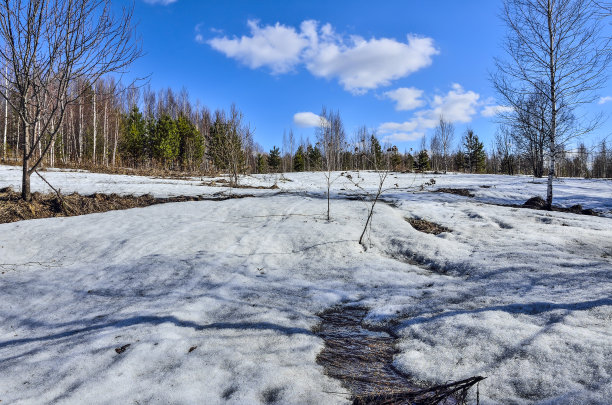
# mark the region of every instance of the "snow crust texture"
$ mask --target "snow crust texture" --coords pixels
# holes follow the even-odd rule
[[[240,182],[254,186],[278,185],[280,190],[234,189],[230,192],[254,194],[254,198],[176,203],[78,217],[41,219],[0,225],[0,399],[3,404],[141,403],[330,404],[351,402],[340,383],[326,376],[314,360],[324,344],[311,330],[319,322],[316,313],[341,302],[356,302],[371,309],[366,321],[373,325],[393,323],[401,341],[395,365],[421,382],[438,383],[480,375],[488,377],[480,385],[481,403],[607,404],[612,396],[612,209],[611,181],[562,179],[556,185],[557,203],[566,206],[578,204],[604,212],[607,218],[497,206],[489,203],[519,204],[545,191],[545,185],[525,176],[437,175],[434,187],[470,188],[475,198],[418,190],[431,176],[391,174],[383,202],[377,205],[367,250],[356,243],[366,218],[367,204],[356,199],[362,192],[376,187],[376,174],[350,172],[351,181],[338,173],[331,199],[332,222],[326,221],[325,179],[321,173],[250,176]],[[211,179],[174,180],[47,170],[43,175],[63,192],[174,195],[209,195],[230,189],[201,185]],[[405,218],[426,219],[453,230],[436,236],[415,231]],[[0,187],[19,187],[19,169],[0,165]],[[33,178],[32,190],[45,191],[44,183]]]

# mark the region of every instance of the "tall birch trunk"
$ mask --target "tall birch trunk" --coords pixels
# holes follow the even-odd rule
[[[97,134],[97,121],[96,100],[96,90],[94,86],[93,93],[93,150],[92,161],[95,166],[96,162],[96,154]]]

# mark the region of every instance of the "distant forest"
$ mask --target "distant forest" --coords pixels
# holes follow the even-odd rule
[[[383,167],[396,171],[452,171],[477,173],[545,175],[547,143],[546,137],[536,131],[525,133],[518,127],[500,126],[492,144],[486,147],[472,129],[456,136],[453,126],[442,117],[438,126],[430,137],[422,139],[420,148],[400,151],[395,145],[381,142],[373,131],[363,127],[351,134],[346,134],[339,112],[323,109],[315,140],[296,138],[292,130],[282,135],[282,143],[267,151],[255,142],[252,130],[247,120],[236,106],[212,112],[206,107],[191,101],[187,90],[175,91],[169,88],[155,92],[148,88],[124,87],[110,79],[101,79],[94,88],[89,82],[79,82],[82,97],[69,105],[60,130],[54,139],[44,137],[34,153],[42,154],[49,141],[51,146],[43,161],[44,166],[53,167],[158,169],[203,174],[228,173],[237,178],[239,174],[329,170],[365,170]],[[570,151],[561,151],[556,159],[557,175],[564,177],[612,177],[612,154],[604,141],[589,149],[583,144]],[[20,162],[23,142],[17,114],[4,105],[0,123],[1,159],[8,163]]]

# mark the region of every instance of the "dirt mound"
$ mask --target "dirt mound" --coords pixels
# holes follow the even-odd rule
[[[407,218],[406,221],[410,223],[412,227],[418,231],[435,235],[445,232],[451,232],[451,229],[445,227],[435,223],[422,219],[411,218]]]
[[[523,205],[524,207],[536,209],[541,209],[546,208],[546,204],[547,205],[545,200],[538,196],[528,199]]]
[[[550,210],[558,212],[564,212],[584,215],[597,216],[600,214],[592,209],[583,209],[582,205],[577,204],[568,208],[556,206],[553,205]],[[546,210],[548,209],[546,201],[542,198],[538,196],[528,199],[521,207],[540,210]]]
[[[166,198],[158,198],[148,195],[135,196],[131,195],[123,196],[116,194],[102,194],[98,193],[86,196],[75,193],[59,197],[57,194],[43,194],[38,192],[32,193],[32,200],[29,202],[22,200],[20,194],[7,187],[0,190],[0,223],[7,223],[40,218],[74,216],[140,207],[145,207],[161,203],[208,200],[223,200],[234,198],[253,197],[249,194],[235,195],[222,195],[209,197],[199,196],[182,196]]]
[[[474,195],[469,189],[461,188],[439,188],[433,191],[435,192],[444,193],[448,193],[462,196],[467,197],[474,197]]]

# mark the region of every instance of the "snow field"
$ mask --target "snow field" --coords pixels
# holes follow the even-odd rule
[[[342,175],[333,185],[332,222],[325,221],[324,176],[319,172],[245,177],[241,183],[268,186],[276,182],[282,190],[235,189],[231,192],[255,194],[255,198],[177,203],[77,217],[44,219],[0,225],[0,290],[0,399],[5,403],[296,403],[348,403],[341,384],[325,376],[314,360],[323,343],[310,330],[319,320],[314,314],[342,301],[357,301],[372,308],[367,321],[374,324],[396,321],[401,351],[394,364],[423,382],[438,383],[478,374],[488,377],[479,385],[482,403],[607,403],[612,394],[612,234],[611,219],[495,206],[484,202],[521,203],[546,189],[529,177],[456,175],[436,176],[436,187],[472,188],[475,199],[439,193],[390,190],[376,209],[367,251],[357,243],[368,208],[363,202],[344,199],[342,195],[361,192]],[[200,186],[202,179],[173,180],[74,172],[49,171],[43,175],[64,192],[152,193],[156,196],[212,194],[226,189]],[[557,186],[560,204],[612,210],[611,182],[563,179]],[[417,232],[404,219],[408,217],[424,218],[454,230],[437,236]],[[388,185],[417,186],[433,176],[393,174]],[[0,165],[0,187],[19,184],[19,171]],[[375,188],[375,173],[349,173],[367,189]],[[44,190],[43,183],[33,178],[32,190]],[[124,353],[117,354],[114,349],[131,343]]]

